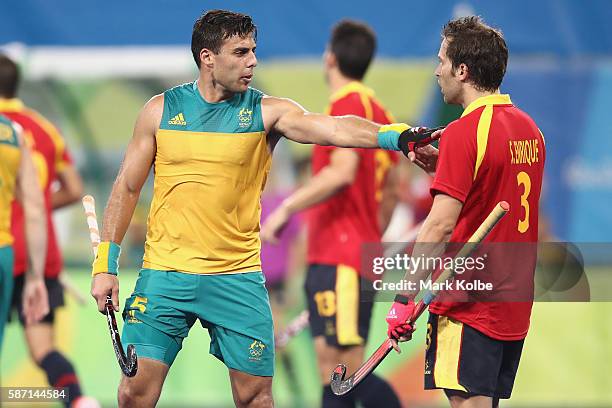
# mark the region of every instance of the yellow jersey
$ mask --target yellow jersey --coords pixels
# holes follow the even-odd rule
[[[164,108],[161,123],[156,135],[157,152],[154,161],[154,193],[149,213],[143,267],[152,269],[173,270],[198,274],[233,273],[260,271],[260,197],[266,181],[271,161],[261,113],[262,92],[251,88],[223,102],[209,103],[200,96],[196,81],[170,89],[164,93]]]
[[[15,190],[15,186],[19,169],[21,154],[16,132],[11,122],[5,117],[0,115],[0,247],[5,246],[12,245],[13,241],[13,237],[11,233],[11,208],[14,197]]]

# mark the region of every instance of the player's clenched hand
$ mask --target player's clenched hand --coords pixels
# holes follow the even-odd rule
[[[262,241],[271,243],[276,244],[278,243],[280,233],[287,224],[290,218],[290,214],[287,208],[283,205],[281,205],[270,214],[266,219],[261,228],[260,235]]]
[[[26,277],[23,293],[23,314],[27,325],[38,322],[49,313],[49,307],[47,290],[43,278],[35,277]]]
[[[111,296],[114,309],[117,313],[119,310],[119,282],[117,276],[109,273],[98,273],[92,278],[91,294],[97,302],[98,310],[105,315],[105,305],[107,296]]]
[[[388,329],[387,334],[390,339],[392,339],[393,348],[399,353],[401,352],[397,344],[398,341],[407,341],[411,339],[412,333],[415,329],[415,325],[407,323],[411,318],[415,308],[414,300],[408,300],[403,297],[405,302],[396,300],[390,309],[386,317],[386,321],[388,325]]]
[[[439,150],[431,145],[417,146],[414,151],[408,152],[407,158],[420,167],[431,176],[434,176],[436,170],[437,162],[439,154]]]

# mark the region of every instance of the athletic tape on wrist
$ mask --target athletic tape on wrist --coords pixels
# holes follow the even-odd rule
[[[393,123],[395,124],[384,125],[380,127],[377,135],[379,147],[386,150],[390,150],[399,151],[400,149],[398,143],[399,138],[402,132],[403,132],[411,127],[406,124],[402,123]]]
[[[101,273],[109,273],[114,275],[118,275],[118,263],[121,250],[119,245],[110,241],[104,241],[99,244],[97,250],[97,254],[92,266],[92,276]]]

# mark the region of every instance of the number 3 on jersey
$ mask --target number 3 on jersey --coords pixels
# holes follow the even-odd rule
[[[528,199],[531,189],[531,180],[529,176],[526,172],[521,171],[517,175],[517,182],[519,186],[524,185],[524,191],[521,197],[521,205],[525,211],[525,216],[521,221],[521,218],[518,222],[518,231],[521,233],[525,233],[529,228],[529,223],[530,209]]]

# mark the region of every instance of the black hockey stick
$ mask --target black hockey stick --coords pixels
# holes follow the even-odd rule
[[[124,352],[119,333],[115,316],[114,309],[111,297],[107,296],[105,307],[106,309],[106,318],[116,357],[122,372],[128,377],[132,377],[136,375],[137,369],[137,356],[135,348],[131,343],[127,347],[127,357]],[[100,237],[95,208],[95,201],[92,195],[86,195],[82,200],[89,228],[92,247],[95,256],[100,241]]]

